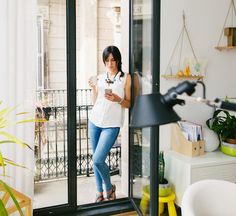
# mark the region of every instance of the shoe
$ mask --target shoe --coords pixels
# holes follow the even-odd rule
[[[109,193],[107,193],[107,200],[115,200],[116,198],[116,192],[115,194],[116,190],[116,186],[114,185],[112,185],[112,187]]]
[[[103,194],[97,194],[96,197],[95,202],[98,203],[104,201],[104,199]]]

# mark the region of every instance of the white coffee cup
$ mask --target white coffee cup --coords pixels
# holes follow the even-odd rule
[[[89,79],[90,82],[92,86],[95,86],[97,83],[97,76],[91,76]]]

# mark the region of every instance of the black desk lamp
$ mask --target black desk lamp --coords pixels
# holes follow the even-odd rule
[[[151,127],[151,131],[150,158],[151,161],[150,168],[152,171],[150,174],[150,197],[151,201],[150,206],[150,211],[151,215],[158,215],[158,196],[159,198],[158,190],[154,190],[159,183],[158,176],[158,162],[159,142],[152,133],[159,133],[158,126],[170,123],[179,121],[181,119],[176,113],[173,108],[176,104],[183,105],[185,104],[185,100],[187,100],[204,103],[210,106],[236,111],[236,104],[227,102],[223,102],[216,98],[214,101],[207,100],[205,97],[205,87],[204,83],[200,81],[194,82],[185,81],[170,89],[169,89],[167,93],[163,95],[159,93],[154,93],[145,95],[137,96],[132,112],[131,117],[131,122],[130,127],[137,128],[147,127]],[[195,91],[195,86],[199,83],[203,85],[203,98],[190,97]],[[183,93],[186,93],[187,95],[182,96]]]
[[[233,111],[236,111],[236,103],[224,102],[217,98],[213,101],[205,99],[205,88],[204,84],[200,81],[194,82],[184,81],[179,84],[175,87],[170,88],[166,94],[162,95],[159,93],[155,93],[143,95],[137,97],[132,111],[131,118],[131,122],[130,126],[135,128],[140,127],[149,127],[161,125],[173,122],[176,122],[180,120],[180,118],[173,109],[176,104],[183,105],[185,104],[185,100],[193,101],[197,102],[204,103],[209,106],[216,107]],[[204,87],[203,98],[197,97],[190,97],[195,91],[195,87],[197,83],[201,83]],[[186,93],[186,96],[182,96],[181,93]]]
[[[156,93],[138,96],[136,99],[132,112],[131,118],[131,122],[130,127],[149,127],[166,124],[168,123],[175,122],[180,120],[180,118],[173,109],[173,106],[177,104],[183,105],[184,101],[176,98],[176,95],[185,92],[190,96],[195,90],[196,84],[185,81],[177,86],[170,89],[165,95],[161,95],[160,93]]]

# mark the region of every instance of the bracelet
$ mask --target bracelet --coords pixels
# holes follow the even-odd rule
[[[124,100],[123,98],[117,103],[121,104]]]

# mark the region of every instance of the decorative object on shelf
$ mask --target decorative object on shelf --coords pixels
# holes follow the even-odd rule
[[[229,7],[224,23],[220,36],[218,42],[217,46],[215,48],[220,51],[222,50],[226,50],[235,49],[236,47],[236,26],[234,23],[236,16],[236,10],[234,2],[234,0],[230,0],[230,4]],[[227,37],[226,39],[227,41],[227,45],[219,45],[222,44],[223,35]],[[229,16],[229,15],[231,15],[230,19]]]
[[[199,156],[204,154],[205,150],[205,141],[200,139],[202,139],[202,132],[201,132],[201,136],[199,136],[200,132],[197,132],[200,128],[202,131],[201,126],[193,123],[192,122],[190,128],[194,128],[192,132],[190,131],[191,134],[194,131],[196,131],[197,133],[199,137],[199,139],[194,141],[188,140],[184,134],[185,133],[186,135],[186,130],[183,134],[183,132],[180,126],[179,125],[181,124],[172,124],[171,131],[171,149],[179,153],[187,156],[194,157]],[[191,137],[192,135],[188,134],[187,136]],[[200,127],[199,129],[196,128]]]
[[[219,146],[219,142],[218,137],[216,133],[210,129],[206,127],[204,127],[203,130],[203,135],[205,143],[205,151],[207,152],[211,152],[217,150]]]
[[[236,140],[236,118],[233,114],[232,116],[228,111],[225,110],[219,109],[214,111],[213,116],[206,121],[207,126],[217,134],[220,142],[221,142],[221,151],[226,154],[233,156],[236,156],[236,148],[235,150],[236,144],[235,146]]]
[[[197,58],[190,39],[188,31],[186,27],[185,19],[185,15],[183,11],[183,26],[177,41],[170,59],[166,70],[165,74],[162,75],[162,77],[168,79],[172,78],[181,79],[203,79],[205,71],[206,65],[206,60]],[[183,51],[187,50],[187,48],[191,50],[193,57],[188,57],[182,58]],[[185,39],[186,37],[189,47],[185,47],[186,43],[184,43]],[[176,59],[173,58],[176,57]]]

